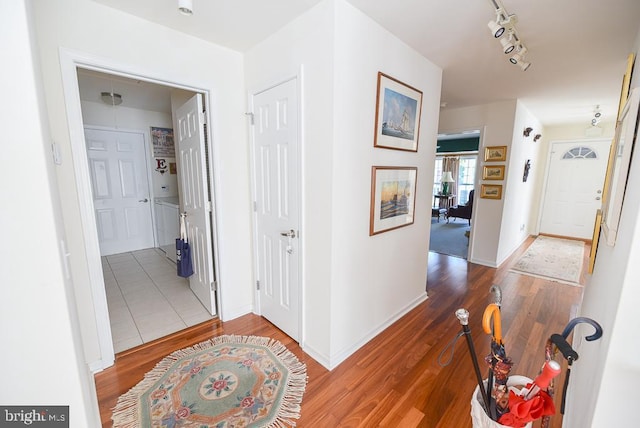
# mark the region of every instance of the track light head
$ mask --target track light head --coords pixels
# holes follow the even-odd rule
[[[510,31],[510,33],[509,37],[504,37],[500,39],[500,42],[503,48],[503,50],[505,54],[509,54],[513,52],[514,51],[516,47],[514,38],[512,33]]]
[[[503,36],[506,30],[504,26],[502,26],[497,20],[495,21],[489,21],[488,26],[494,38],[499,38]]]
[[[521,61],[524,61],[524,57],[527,51],[527,48],[522,45],[520,45],[515,49],[517,50],[515,54],[509,58],[509,61],[513,64],[517,64]]]
[[[529,62],[524,61],[520,61],[519,60],[518,65],[522,70],[523,71],[527,71],[531,65],[531,63]]]

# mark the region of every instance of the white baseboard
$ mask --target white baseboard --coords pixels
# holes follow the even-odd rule
[[[425,292],[398,312],[390,317],[380,325],[372,330],[359,341],[355,344],[335,354],[332,354],[328,365],[322,364],[330,370],[335,368],[350,356],[375,337],[391,325],[423,302],[429,298],[426,292]]]

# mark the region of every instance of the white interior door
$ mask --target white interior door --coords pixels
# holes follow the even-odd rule
[[[153,227],[144,136],[138,133],[85,128],[85,134],[96,222],[101,255],[108,255],[154,247]]]
[[[610,141],[606,140],[599,141],[567,142],[552,143],[550,161],[540,229],[542,233],[584,239],[591,239],[593,232],[593,228],[597,209],[601,208],[602,200],[602,194],[609,152]]]
[[[255,170],[254,192],[256,199],[256,246],[259,288],[259,302],[261,314],[294,339],[299,340],[300,323],[299,318],[299,266],[300,262],[299,241],[299,208],[298,125],[297,81],[291,80],[253,96],[253,104],[255,121],[254,127],[253,151]]]
[[[216,314],[215,297],[215,285],[212,237],[211,201],[207,171],[207,156],[204,123],[203,103],[201,94],[197,94],[176,111],[178,130],[178,152],[177,165],[180,183],[181,212],[186,213],[186,224],[188,241],[192,249],[192,260],[195,273],[189,277],[190,286],[193,292],[212,315]]]

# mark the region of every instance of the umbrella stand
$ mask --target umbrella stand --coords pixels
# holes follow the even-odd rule
[[[474,345],[471,336],[470,329],[468,325],[469,313],[466,309],[463,308],[456,310],[455,315],[459,320],[468,345],[470,355],[474,368],[479,388],[487,411],[489,410],[489,402],[484,385],[477,358]]]

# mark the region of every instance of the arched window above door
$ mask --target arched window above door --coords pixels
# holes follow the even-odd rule
[[[562,159],[597,159],[597,154],[591,148],[583,146],[578,146],[580,147],[575,147],[567,151],[562,157]]]

